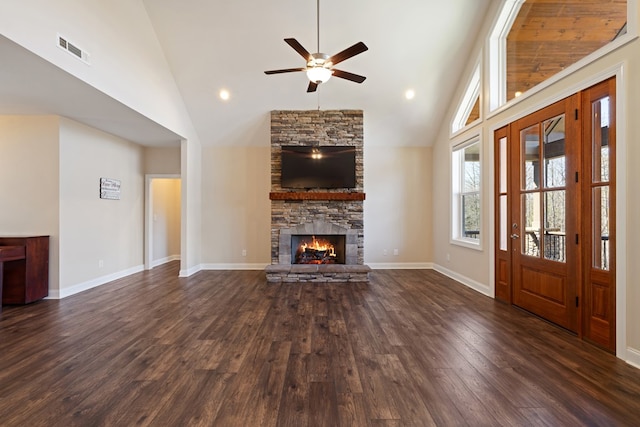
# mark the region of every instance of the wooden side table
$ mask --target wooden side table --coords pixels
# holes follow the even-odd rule
[[[4,262],[25,259],[26,253],[26,246],[0,246],[0,298],[1,298],[3,291]],[[0,303],[0,313],[2,310],[2,306]]]
[[[2,304],[27,304],[48,296],[49,252],[49,236],[30,236],[28,237],[0,237],[0,248],[13,247],[21,247],[24,255],[20,258],[3,261],[3,281]]]

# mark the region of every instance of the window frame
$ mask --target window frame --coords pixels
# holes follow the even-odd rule
[[[456,112],[453,117],[450,128],[450,137],[453,137],[482,122],[483,116],[483,102],[481,94],[482,72],[482,53],[477,61],[467,82],[465,91],[458,105]],[[477,100],[479,104],[479,118],[468,124],[466,123]]]
[[[451,166],[451,204],[450,243],[478,250],[483,249],[483,170],[483,146],[481,134],[477,134],[459,143],[453,143],[450,150]],[[479,181],[477,191],[467,192],[463,191],[464,177],[464,154],[465,150],[477,144],[479,159]],[[478,238],[465,237],[464,213],[463,204],[464,197],[473,194],[478,194],[478,211],[479,215],[478,220]]]

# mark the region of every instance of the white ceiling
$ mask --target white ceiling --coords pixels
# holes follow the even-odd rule
[[[217,0],[143,0],[180,90],[194,125],[203,145],[268,145],[269,111],[292,109],[363,109],[365,114],[365,142],[374,145],[431,145],[459,84],[468,77],[461,75],[489,7],[495,0],[320,0],[320,51],[332,55],[361,40],[369,47],[368,51],[342,62],[338,68],[368,77],[364,83],[358,84],[334,77],[314,94],[306,93],[307,82],[304,72],[266,76],[264,70],[304,67],[304,60],[282,40],[293,36],[310,52],[316,52],[316,0],[231,1]],[[11,84],[0,84],[0,113],[48,113],[61,114],[145,145],[165,145],[179,140],[176,135],[111,99],[100,95],[96,90],[79,82],[34,56],[26,54],[6,39],[1,39],[0,46],[1,57],[0,79]],[[78,97],[91,97],[93,109],[79,108]],[[221,88],[231,91],[231,99],[225,103],[217,96]],[[32,83],[44,77],[56,80],[56,84],[44,86]],[[406,89],[413,89],[417,95],[410,102],[403,97]],[[23,67],[31,67],[33,76],[25,75]]]

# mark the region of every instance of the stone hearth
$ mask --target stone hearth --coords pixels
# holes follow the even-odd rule
[[[316,282],[320,283],[341,282],[368,282],[370,269],[367,265],[344,265],[330,264],[324,265],[274,264],[266,267],[267,282]]]

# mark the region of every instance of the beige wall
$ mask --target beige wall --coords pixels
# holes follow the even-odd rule
[[[270,147],[208,147],[203,150],[203,203],[202,207],[203,217],[202,262],[205,267],[234,267],[266,265],[270,263],[270,201],[268,197],[270,189]],[[432,261],[431,226],[432,207],[430,191],[431,185],[431,147],[365,147],[365,261],[379,267],[425,267]],[[247,257],[242,256],[242,249],[247,249]],[[398,256],[393,255],[393,249],[398,249]]]
[[[266,265],[270,263],[270,202],[269,198],[270,184],[270,147],[203,147],[202,164],[202,213],[202,263],[214,268],[231,264],[246,265]],[[246,256],[241,255],[243,248],[247,250]]]
[[[170,174],[179,175],[181,170],[180,147],[163,148],[153,147],[144,147],[144,170],[145,174]]]
[[[404,264],[404,266],[425,267],[432,261],[432,214],[431,177],[432,149],[428,147],[369,147],[365,146],[364,167],[366,200],[364,206],[365,244],[365,262],[375,267],[394,267],[394,264]],[[398,255],[393,255],[396,248]]]
[[[60,134],[60,284],[61,297],[90,286],[97,278],[141,269],[143,262],[143,217],[144,199],[143,150],[140,146],[67,119],[61,119]],[[99,199],[99,181],[101,177],[121,180],[121,200]]]
[[[450,111],[449,118],[443,125],[433,152],[433,175],[434,218],[434,259],[435,263],[470,281],[477,281],[493,291],[492,244],[493,236],[491,223],[493,219],[492,171],[493,159],[492,146],[493,130],[522,116],[607,78],[618,72],[620,76],[618,83],[618,162],[617,166],[618,188],[618,252],[617,257],[618,303],[618,355],[640,366],[640,311],[636,309],[640,304],[640,262],[640,247],[633,242],[640,241],[640,228],[633,226],[640,215],[640,199],[637,195],[637,189],[640,185],[640,169],[636,166],[640,158],[640,131],[636,125],[636,113],[640,108],[640,40],[636,39],[529,97],[525,98],[485,120],[482,124],[451,140],[449,133],[449,121],[454,112],[455,101]],[[464,248],[450,243],[450,227],[442,225],[449,223],[451,215],[449,187],[451,179],[450,164],[450,148],[453,143],[461,141],[478,133],[482,136],[484,161],[482,198],[483,204],[483,222],[482,231],[485,243],[481,251]],[[485,58],[483,96],[485,104],[488,96],[486,59]],[[469,69],[474,65],[470,62]],[[638,21],[638,15],[633,20]]]
[[[178,258],[180,255],[180,197],[181,183],[180,179],[154,178],[151,182],[152,204],[152,262],[154,265],[166,261]]]
[[[58,154],[59,150],[58,117],[52,116],[0,116],[0,192],[0,236],[13,236],[50,235],[49,282],[50,296],[58,291],[59,256],[58,243],[60,235],[59,228],[59,167]]]

